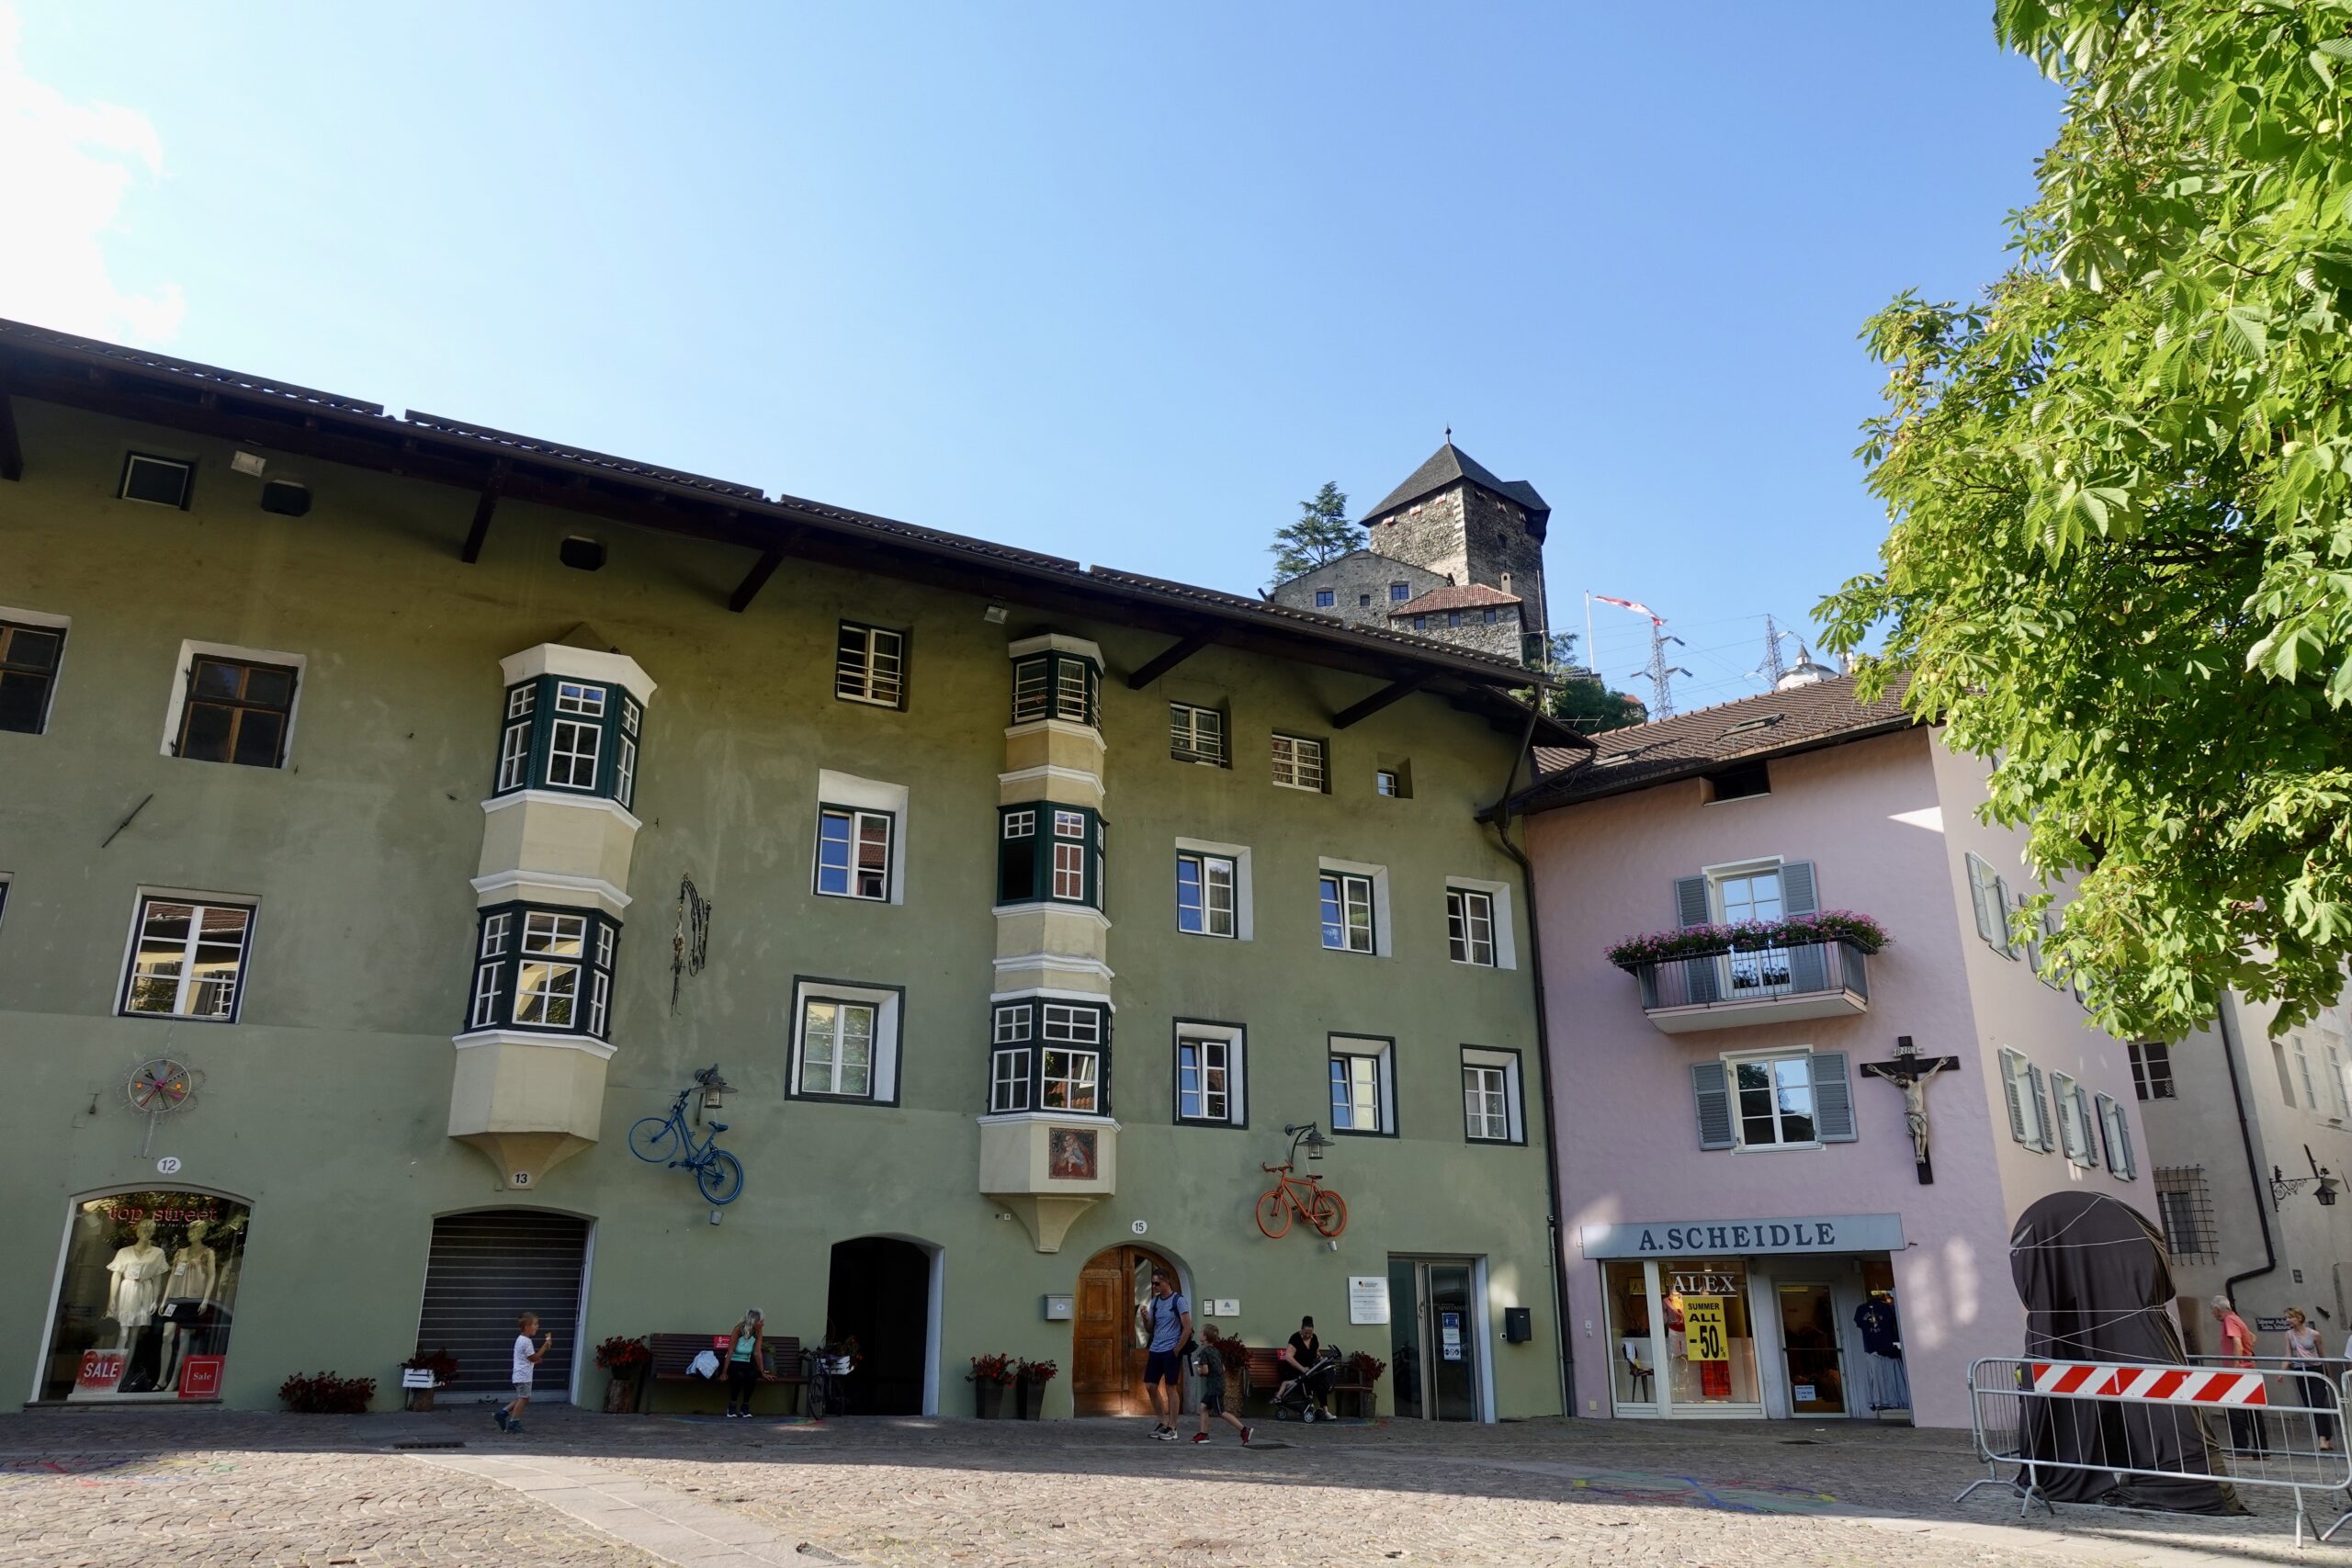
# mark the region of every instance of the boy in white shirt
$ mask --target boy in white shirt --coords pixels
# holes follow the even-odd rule
[[[536,1365],[551,1346],[551,1332],[542,1335],[535,1348],[532,1336],[538,1328],[539,1321],[535,1314],[526,1313],[518,1317],[518,1335],[514,1344],[512,1357],[512,1372],[515,1396],[509,1405],[494,1408],[494,1415],[501,1430],[519,1434],[523,1429],[520,1417],[529,1400]]]

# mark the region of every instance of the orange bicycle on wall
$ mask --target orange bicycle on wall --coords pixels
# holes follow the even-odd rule
[[[1337,1237],[1346,1229],[1346,1205],[1338,1194],[1320,1189],[1318,1178],[1311,1174],[1303,1178],[1294,1176],[1292,1164],[1261,1165],[1261,1169],[1277,1177],[1275,1186],[1261,1195],[1255,1207],[1258,1228],[1272,1240],[1287,1235],[1294,1212],[1325,1237]]]

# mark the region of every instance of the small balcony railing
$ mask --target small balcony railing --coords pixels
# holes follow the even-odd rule
[[[1646,963],[1634,967],[1644,1010],[1663,1032],[1686,1032],[1778,1021],[1841,1016],[1867,1012],[1869,993],[1866,953],[1860,947],[1841,940],[1723,953]]]

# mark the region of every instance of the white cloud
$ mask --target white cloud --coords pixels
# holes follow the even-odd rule
[[[20,56],[20,22],[13,7],[0,3],[0,166],[6,174],[12,237],[0,250],[0,314],[86,335],[157,347],[175,336],[186,309],[179,285],[168,282],[149,294],[125,290],[108,274],[106,251],[125,199],[139,185],[162,174],[163,148],[153,126],[137,111],[98,103],[76,104],[28,74]]]

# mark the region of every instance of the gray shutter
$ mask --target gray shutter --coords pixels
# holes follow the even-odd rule
[[[1706,877],[1693,876],[1676,880],[1675,894],[1679,924],[1684,929],[1708,924],[1713,920]],[[1691,1004],[1711,1003],[1720,998],[1720,991],[1717,982],[1717,959],[1707,957],[1677,961],[1683,974],[1685,999]]]
[[[1989,866],[1972,852],[1964,854],[1965,866],[1970,886],[1976,926],[1981,939],[1988,942],[1996,942],[1996,931],[1987,909],[1987,886],[1991,875]]]
[[[1815,1053],[1810,1059],[1816,1134],[1822,1143],[1856,1141],[1858,1136],[1852,1105],[1847,1055],[1841,1052]]]
[[[2014,958],[2016,954],[2011,934],[2010,915],[2012,900],[2005,879],[1996,874],[1992,884],[1992,902],[1996,916],[1996,933],[1991,941],[2006,955]]]
[[[1818,911],[1816,877],[1813,862],[1784,863],[1780,873],[1784,912],[1790,916],[1813,914]],[[1816,994],[1828,989],[1828,957],[1820,944],[1809,944],[1789,950],[1792,994],[1801,995]]]
[[[2014,1066],[2023,1059],[2016,1053],[2004,1049],[2000,1054],[2003,1086],[2013,1139],[2022,1145],[2029,1142],[2018,1076]]]
[[[2028,1066],[2028,1077],[2040,1124],[2037,1147],[2047,1153],[2054,1146],[2052,1110],[2044,1076],[2039,1066]]]
[[[2082,1129],[2083,1146],[2079,1160],[2086,1168],[2096,1169],[2100,1164],[2101,1133],[2094,1108],[2091,1091],[2077,1082],[2073,1090],[2075,1099],[2076,1119]]]
[[[1691,1070],[1700,1145],[1702,1150],[1728,1149],[1735,1145],[1727,1073],[1724,1062],[1716,1061],[1693,1064]]]

